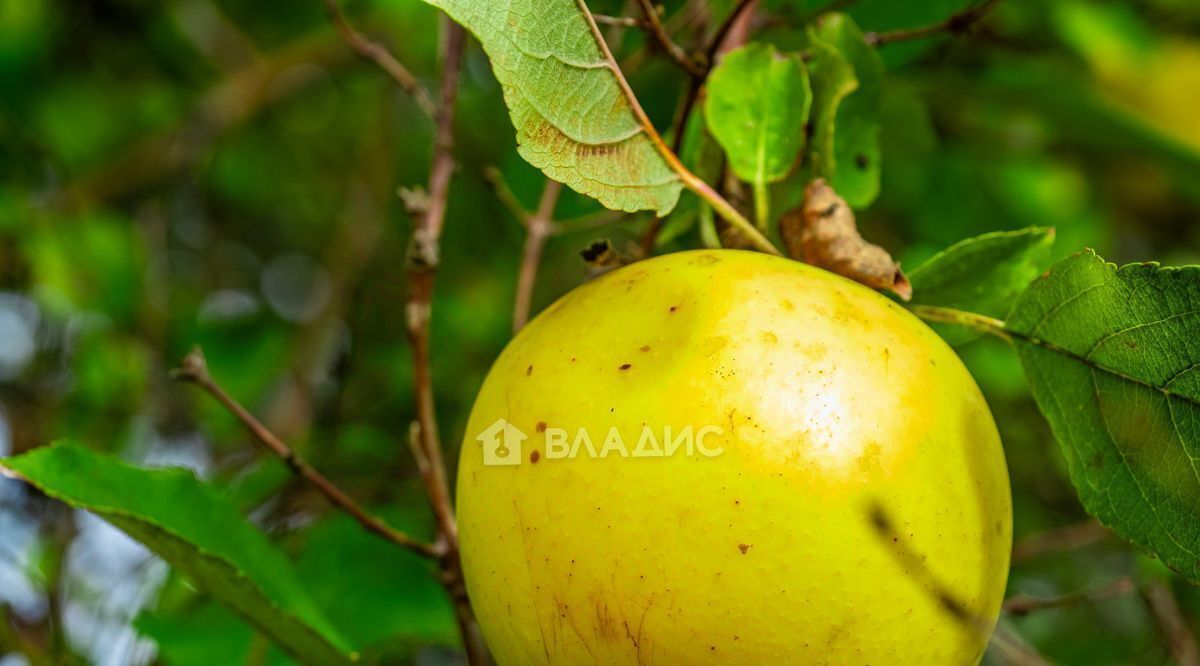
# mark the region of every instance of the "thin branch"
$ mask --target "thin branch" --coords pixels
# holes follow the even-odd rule
[[[532,213],[524,206],[513,192],[499,169],[493,166],[488,166],[483,171],[484,178],[492,185],[495,195],[500,202],[522,225],[526,225]]]
[[[614,16],[595,14],[594,18],[598,24],[615,27],[630,28],[650,29],[650,25],[646,20],[633,17]]]
[[[361,57],[374,62],[414,98],[423,111],[431,118],[436,117],[436,109],[433,101],[428,92],[416,77],[382,45],[369,39],[350,25],[336,0],[323,0],[331,22],[344,42]]]
[[[749,14],[745,13],[755,4],[755,0],[740,0],[722,23],[705,49],[703,63],[705,71],[703,76],[693,77],[690,81],[675,122],[676,132],[671,149],[676,155],[680,152],[687,127],[691,116],[697,106],[709,72],[713,68],[725,42],[736,26]],[[661,228],[661,220],[655,218],[641,239],[642,251],[648,256],[652,254]],[[752,233],[748,235],[758,244],[757,239],[753,239],[758,230],[748,223]],[[745,228],[722,213],[724,217],[745,232]],[[710,199],[702,193],[697,191],[705,200]]]
[[[705,58],[706,66],[710,69],[714,66],[717,56],[727,37],[746,11],[754,4],[757,0],[740,0],[715,32],[705,51]]]
[[[655,39],[659,45],[671,58],[675,62],[693,77],[702,79],[708,74],[708,68],[687,54],[684,49],[674,42],[666,31],[658,12],[653,5],[651,0],[638,0],[650,33]]]
[[[1132,580],[1126,577],[1118,579],[1098,589],[1043,598],[1026,595],[1016,595],[1006,600],[1003,605],[1003,611],[1011,615],[1020,617],[1039,611],[1093,603],[1114,597],[1127,595],[1138,589]]]
[[[873,46],[877,46],[894,42],[920,39],[936,35],[941,33],[964,34],[976,23],[986,16],[1000,0],[986,0],[952,15],[941,22],[922,27],[881,32],[869,32],[864,35],[865,42]]]
[[[423,214],[415,220],[408,256],[408,288],[405,307],[405,327],[412,355],[416,421],[410,431],[411,448],[439,529],[440,541],[445,548],[440,564],[441,583],[451,596],[468,663],[475,666],[488,663],[487,651],[467,597],[459,556],[457,527],[438,430],[432,377],[430,343],[430,321],[433,291],[440,253],[440,239],[445,220],[450,184],[455,166],[453,125],[466,38],[465,30],[443,14],[442,23],[440,92],[428,189],[428,203]]]
[[[1166,640],[1173,660],[1179,666],[1200,666],[1200,648],[1187,620],[1183,615],[1173,592],[1168,583],[1152,582],[1142,587],[1141,593],[1152,614],[1157,621]]]
[[[193,383],[217,400],[264,446],[283,461],[296,474],[310,483],[336,506],[360,523],[364,529],[397,545],[429,557],[441,557],[444,553],[436,546],[423,543],[391,527],[379,518],[368,513],[343,491],[305,461],[261,423],[258,419],[227,393],[209,374],[202,350],[198,346],[184,358],[180,366],[171,373],[173,378]]]
[[[767,253],[779,255],[779,250],[746,219],[741,213],[710,186],[688,169],[666,143],[651,122],[618,66],[593,17],[580,1],[581,7],[596,44],[610,67],[617,84],[646,135],[672,171],[678,175],[683,184],[711,205],[715,211],[728,221],[730,225],[738,229],[754,248]]]
[[[1025,538],[1015,544],[1012,553],[1012,559],[1014,563],[1025,561],[1049,553],[1073,550],[1085,547],[1103,540],[1111,536],[1111,532],[1098,521],[1093,519],[1059,528]]]
[[[546,240],[554,231],[553,213],[563,184],[548,177],[536,211],[525,220],[526,236],[519,273],[513,313],[513,329],[514,333],[522,329],[529,319],[532,297],[542,253]]]

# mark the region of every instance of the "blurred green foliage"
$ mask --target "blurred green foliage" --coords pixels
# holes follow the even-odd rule
[[[406,440],[413,414],[412,371],[403,332],[404,258],[411,217],[396,189],[424,186],[433,129],[417,105],[374,65],[356,59],[330,28],[319,0],[279,7],[247,0],[0,0],[0,454],[24,452],[65,436],[140,464],[192,466],[289,553],[313,600],[337,627],[377,658],[452,662],[457,639],[447,599],[419,562],[364,534],[259,450],[220,407],[166,375],[192,345],[203,345],[213,376],[334,481],[402,526],[428,531],[429,517],[415,486]],[[878,105],[881,153],[879,195],[859,216],[863,233],[913,266],[964,237],[1036,225],[1056,228],[1055,258],[1090,246],[1114,262],[1200,263],[1200,5],[1191,0],[1004,0],[968,35],[946,34],[879,47],[886,70]],[[156,653],[167,664],[280,663],[285,658],[239,620],[116,533],[5,479],[0,482],[0,606],[4,625],[59,634],[45,647],[58,663],[148,664]],[[468,50],[456,125],[456,169],[433,313],[435,389],[450,464],[483,375],[508,338],[523,230],[483,174],[494,166],[528,209],[535,205],[543,177],[519,158],[500,90],[481,50]],[[1055,441],[1033,404],[1013,351],[987,338],[959,350],[987,395],[1001,429],[1011,471],[1018,539],[1085,520]],[[1152,614],[1136,595],[1010,618],[1012,630],[1055,663],[1156,665],[1170,659]],[[1009,592],[1048,596],[1092,589],[1125,575],[1168,582],[1194,627],[1200,617],[1200,595],[1127,546],[1106,538],[1088,546],[1016,561]],[[346,9],[356,25],[384,43],[430,87],[437,85],[438,14],[416,0],[353,0]],[[603,28],[650,118],[665,131],[674,117],[688,81],[637,29]],[[607,236],[619,247],[639,238],[650,218],[643,213],[600,228],[573,224],[549,241],[534,297],[535,311],[585,279],[578,251],[590,240]],[[967,6],[964,0],[834,2],[867,32],[930,25]],[[826,1],[762,0],[754,38],[795,50]],[[685,48],[697,48],[734,2],[665,2],[666,25]],[[801,168],[773,189],[776,210],[796,205],[806,176]],[[700,229],[690,221],[673,226],[663,252],[701,245]],[[596,203],[567,191],[556,212],[565,221],[598,212]],[[636,15],[634,3],[590,1],[596,14]],[[0,654],[29,650],[0,630]]]

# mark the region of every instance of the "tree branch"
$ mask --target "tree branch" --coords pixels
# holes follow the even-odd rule
[[[1024,616],[1038,611],[1091,603],[1114,597],[1121,596],[1134,592],[1137,588],[1133,581],[1127,577],[1118,579],[1107,585],[1094,590],[1072,593],[1051,597],[1041,598],[1024,595],[1016,595],[1006,600],[1003,605],[1003,611],[1014,616]]]
[[[945,32],[956,34],[964,34],[976,23],[987,15],[1000,0],[985,0],[980,3],[956,13],[941,22],[927,26],[883,32],[869,32],[864,35],[865,42],[873,46],[877,46],[894,42],[921,39]]]
[[[658,12],[654,7],[651,0],[637,0],[644,15],[648,30],[668,56],[693,77],[702,79],[708,74],[708,68],[687,54],[684,49],[674,42],[666,31]]]
[[[1031,559],[1047,553],[1073,550],[1093,544],[1111,536],[1111,532],[1098,521],[1093,519],[1028,537],[1017,542],[1013,548],[1012,559],[1014,563]]]
[[[740,0],[715,32],[705,51],[706,67],[710,70],[715,64],[716,59],[727,37],[742,18],[744,14],[757,0]]]
[[[221,387],[209,374],[202,350],[198,346],[184,358],[179,368],[172,371],[171,376],[176,379],[190,382],[198,386],[218,401],[264,446],[283,461],[296,474],[310,483],[336,506],[360,523],[364,529],[397,545],[429,557],[440,557],[444,554],[438,546],[423,543],[391,527],[379,518],[368,513],[343,491],[300,457]]]
[[[382,45],[369,39],[350,25],[336,0],[324,0],[329,19],[344,42],[361,57],[374,62],[414,98],[418,105],[431,118],[436,117],[436,109],[433,100],[419,80]]]
[[[625,28],[638,28],[647,30],[651,29],[649,23],[644,19],[640,19],[633,17],[603,15],[594,13],[593,17],[598,24],[602,25]]]
[[[530,314],[532,297],[543,249],[547,239],[554,231],[553,213],[562,187],[561,183],[552,179],[547,179],[536,211],[525,220],[526,234],[514,303],[513,322],[514,334],[526,325]]]
[[[465,29],[443,15],[442,22],[440,97],[437,109],[435,134],[428,189],[428,205],[415,222],[408,255],[408,288],[405,311],[406,333],[412,353],[416,419],[410,431],[410,444],[420,475],[437,522],[444,553],[440,563],[441,582],[452,598],[461,635],[469,663],[476,666],[488,663],[487,652],[466,595],[459,555],[457,528],[438,431],[432,376],[430,346],[430,320],[433,291],[440,253],[440,237],[445,221],[450,182],[455,168],[453,123],[466,37]]]
[[[1179,666],[1200,666],[1200,649],[1186,619],[1183,615],[1173,592],[1167,583],[1153,582],[1142,587],[1141,594],[1158,623],[1167,642],[1173,661]]]

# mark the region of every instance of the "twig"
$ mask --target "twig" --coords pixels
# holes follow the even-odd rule
[[[705,51],[706,67],[710,69],[714,66],[717,56],[726,38],[739,22],[744,12],[754,4],[757,0],[740,0],[714,34]]]
[[[520,201],[509,186],[501,171],[495,167],[489,166],[483,170],[484,177],[492,185],[495,195],[502,205],[523,225],[527,224],[528,219],[532,214]]]
[[[698,103],[709,72],[711,71],[728,37],[736,27],[750,15],[746,13],[756,4],[757,0],[739,0],[738,4],[725,19],[706,48],[703,62],[704,74],[691,79],[675,122],[676,132],[671,148],[674,154],[679,154],[690,118]],[[731,210],[722,209],[718,202],[728,204],[709,187],[707,192],[702,189],[693,188],[696,193],[711,204],[722,217],[731,222],[735,222],[742,217],[735,209]],[[657,236],[661,229],[661,220],[656,217],[642,236],[641,245],[644,254],[648,256],[652,254],[657,241]],[[747,222],[745,225],[738,224],[739,230],[764,251],[771,252],[773,248],[769,249],[761,247],[762,243],[756,238],[759,234],[758,229]]]
[[[989,642],[989,652],[994,653],[998,663],[1010,666],[1048,666],[1049,662],[1038,653],[1036,649],[1012,629],[1006,617],[1001,616],[993,632]]]
[[[406,332],[412,353],[416,420],[410,432],[410,442],[419,472],[439,528],[440,540],[445,549],[440,564],[441,581],[453,600],[458,624],[469,663],[476,666],[488,663],[487,652],[467,597],[459,558],[457,526],[448,486],[438,430],[432,378],[430,347],[430,321],[433,289],[439,260],[441,231],[444,225],[450,184],[455,165],[452,152],[454,143],[453,124],[466,35],[462,27],[443,15],[443,36],[441,47],[440,99],[437,109],[434,145],[428,189],[428,204],[423,214],[415,220],[408,258],[408,288],[405,311]]]
[[[646,21],[650,33],[655,39],[663,50],[681,67],[693,77],[702,79],[708,74],[708,68],[687,54],[682,47],[675,43],[667,33],[660,16],[650,0],[638,0]]]
[[[547,239],[554,231],[553,213],[562,187],[561,183],[552,179],[547,179],[536,211],[525,220],[526,236],[518,278],[513,315],[513,332],[517,332],[527,323],[530,313],[532,296],[543,249]]]
[[[1174,594],[1168,584],[1160,582],[1153,582],[1142,586],[1141,591],[1142,596],[1159,625],[1167,642],[1173,661],[1179,666],[1200,666],[1200,648],[1179,607]]]
[[[350,25],[336,0],[323,0],[331,22],[344,42],[363,58],[374,62],[414,98],[423,111],[432,118],[437,114],[433,100],[419,80],[382,45],[369,39]]]
[[[945,32],[956,34],[964,34],[976,23],[987,15],[1000,0],[985,0],[980,3],[956,13],[941,22],[926,26],[908,29],[902,29],[884,32],[869,32],[864,35],[865,42],[873,46],[877,46],[894,42],[919,39]]]
[[[1098,521],[1093,519],[1028,537],[1016,543],[1013,548],[1012,559],[1014,563],[1031,559],[1047,553],[1079,549],[1098,542],[1110,536],[1111,532]]]
[[[1136,586],[1130,578],[1120,578],[1105,586],[1094,590],[1072,593],[1051,597],[1042,598],[1025,595],[1016,595],[1006,600],[1003,605],[1003,611],[1014,616],[1023,616],[1038,611],[1091,603],[1114,597],[1126,595],[1136,591]]]
[[[633,17],[615,16],[595,14],[593,16],[597,24],[616,27],[650,29],[650,25],[646,20]]]
[[[443,553],[438,546],[423,543],[391,527],[379,518],[368,513],[343,491],[300,457],[221,387],[209,374],[202,350],[198,347],[191,351],[171,374],[173,378],[194,383],[218,401],[243,424],[246,429],[263,445],[283,461],[296,474],[310,483],[334,504],[357,521],[367,530],[397,545],[429,557],[441,557]]]

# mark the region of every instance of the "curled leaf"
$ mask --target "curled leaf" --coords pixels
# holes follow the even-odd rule
[[[857,229],[854,213],[844,200],[822,179],[815,179],[806,186],[804,205],[785,214],[781,222],[781,233],[791,257],[828,270],[873,288],[890,290],[904,300],[910,300],[913,290],[908,279],[886,250],[863,239]]]

